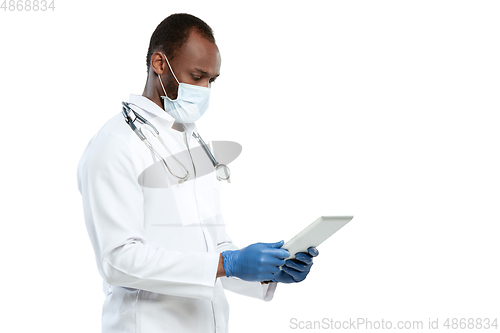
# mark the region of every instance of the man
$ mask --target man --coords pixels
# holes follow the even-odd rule
[[[310,248],[308,253],[299,253],[294,260],[285,260],[290,254],[281,248],[283,241],[275,243],[256,243],[239,250],[225,232],[219,201],[220,183],[216,176],[207,154],[194,158],[192,153],[202,147],[193,134],[197,133],[195,122],[206,111],[211,84],[219,75],[221,60],[211,28],[198,18],[187,14],[174,14],[165,19],[156,29],[151,38],[147,57],[148,77],[143,95],[131,95],[128,107],[148,120],[158,131],[165,144],[161,144],[144,125],[143,132],[152,146],[148,147],[124,120],[124,115],[118,114],[109,120],[90,141],[78,165],[78,186],[82,195],[86,225],[94,250],[106,297],[103,308],[102,324],[103,332],[227,332],[228,306],[223,289],[268,301],[272,299],[278,281],[288,283],[303,281],[312,266],[312,257],[318,254],[316,248]],[[210,172],[200,172],[207,164],[211,167]],[[131,126],[141,126],[136,120]],[[134,118],[131,110],[128,116]]]

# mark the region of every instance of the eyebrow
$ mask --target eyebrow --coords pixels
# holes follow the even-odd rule
[[[196,68],[194,69],[204,74],[208,74],[209,73],[205,71],[198,68]],[[213,77],[216,78],[221,74],[218,74]]]

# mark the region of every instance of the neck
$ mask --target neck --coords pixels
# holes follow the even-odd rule
[[[149,75],[142,95],[143,96],[149,99],[159,106],[162,109],[164,109],[161,97],[160,98],[160,93],[157,88],[153,82],[155,80],[150,80],[150,76]]]

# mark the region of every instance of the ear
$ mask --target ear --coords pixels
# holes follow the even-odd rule
[[[164,74],[167,69],[168,66],[162,53],[163,52],[157,51],[151,56],[151,61],[150,65],[152,70],[157,74],[161,75]]]

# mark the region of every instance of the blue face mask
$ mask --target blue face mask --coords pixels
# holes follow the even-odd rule
[[[210,88],[190,84],[180,83],[177,79],[165,55],[164,55],[169,68],[178,85],[177,99],[173,100],[168,97],[164,87],[160,76],[158,75],[161,85],[166,96],[162,96],[165,111],[173,117],[178,123],[192,123],[199,119],[206,111],[209,105],[210,92]]]

